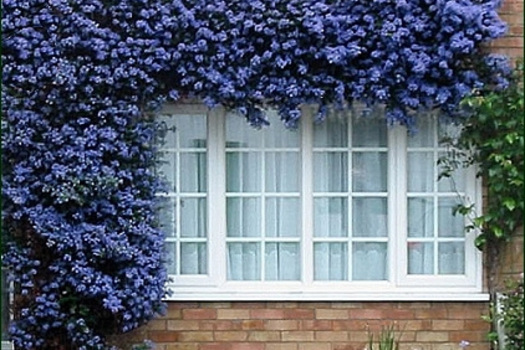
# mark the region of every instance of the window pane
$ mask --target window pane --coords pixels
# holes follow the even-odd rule
[[[163,198],[159,200],[160,204],[158,215],[160,228],[164,233],[166,237],[175,237],[177,229],[176,222],[176,198]]]
[[[435,119],[426,113],[417,119],[416,133],[409,135],[408,140],[408,147],[433,147],[435,143]]]
[[[352,260],[353,272],[353,280],[387,280],[387,243],[354,243],[353,248],[353,256]]]
[[[226,120],[226,141],[227,139],[226,147],[239,148],[239,147],[252,148],[257,148],[262,146],[262,138],[264,131],[251,127],[242,116],[231,113],[228,113]]]
[[[265,275],[266,280],[300,280],[300,245],[297,243],[267,243],[266,246],[265,258],[266,264],[265,268],[266,270]]]
[[[341,152],[325,152],[327,153],[314,152],[314,191],[319,192],[348,192],[348,154]]]
[[[466,172],[464,168],[460,168],[453,171],[450,177],[443,177],[439,180],[438,185],[438,190],[441,192],[461,192],[465,191],[465,184]],[[446,153],[440,153],[438,157],[446,157]],[[441,172],[441,169],[438,170]]]
[[[261,192],[261,157],[260,153],[252,152],[227,152],[226,157],[226,186],[228,192]]]
[[[295,192],[299,191],[300,185],[300,177],[299,154],[298,152],[268,152],[265,154],[266,172],[266,192]]]
[[[424,198],[419,197],[415,198],[408,198],[408,237],[434,237],[434,203],[433,198]]]
[[[336,116],[328,116],[324,121],[318,124],[314,125],[314,147],[348,147],[348,118],[345,116],[338,117]]]
[[[447,242],[445,243],[439,243],[438,247],[439,261],[439,274],[465,274],[465,248],[463,242]]]
[[[459,214],[454,215],[454,210],[460,203],[459,199],[455,198],[440,198],[438,201],[438,233],[439,237],[464,237],[465,235],[464,226],[465,228],[464,220],[464,216],[458,213]]]
[[[437,178],[434,177],[434,171],[436,164],[434,160],[434,156],[432,152],[408,152],[408,178],[407,183],[409,192],[432,192],[434,188],[434,182]]]
[[[348,250],[347,243],[314,243],[314,280],[348,280]]]
[[[175,130],[176,134],[179,139],[179,147],[184,148],[206,148],[206,136],[207,132],[206,123],[206,117],[203,115],[177,115],[175,121]]]
[[[177,264],[176,247],[176,243],[170,242],[166,242],[165,244],[166,258],[166,262],[167,270],[168,274],[177,274]]]
[[[206,153],[180,153],[180,180],[181,192],[206,192],[207,171],[206,170]]]
[[[207,219],[206,198],[181,198],[181,237],[207,237]]]
[[[353,154],[352,174],[353,184],[353,191],[362,192],[385,192],[387,189],[387,156],[386,152],[360,152]]]
[[[300,234],[301,221],[300,210],[300,202],[299,198],[266,198],[266,237],[298,237]]]
[[[207,260],[206,243],[181,243],[181,274],[207,274]]]
[[[348,202],[347,198],[314,198],[314,237],[348,237]]]
[[[228,280],[261,280],[260,261],[260,243],[228,243],[228,262],[227,274]]]
[[[270,111],[268,114],[271,120],[271,125],[268,127],[263,129],[265,146],[271,148],[283,148],[300,147],[300,128],[291,130],[286,128],[280,120],[275,111]]]
[[[378,118],[375,116],[371,116],[367,117],[353,117],[352,134],[352,143],[353,147],[387,147],[387,124],[385,118]]]
[[[387,237],[387,198],[353,198],[352,203],[352,219],[353,223],[352,234],[355,237]]]
[[[434,274],[434,243],[408,242],[408,274]]]
[[[170,192],[176,192],[176,153],[170,152],[159,152],[159,160],[156,169],[156,173],[159,177],[166,185],[166,190]]]
[[[227,198],[227,237],[261,237],[261,204],[259,198]]]

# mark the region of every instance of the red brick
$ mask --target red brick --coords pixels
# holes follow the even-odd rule
[[[313,319],[314,317],[314,310],[312,309],[286,309],[288,310],[284,310],[284,317],[287,319]]]
[[[348,332],[342,331],[316,331],[314,335],[315,339],[315,340],[322,341],[330,342],[337,341],[347,341],[349,337],[348,336]]]
[[[243,320],[241,323],[241,329],[244,330],[261,330],[265,328],[265,324],[263,320]]]
[[[265,350],[297,350],[297,346],[298,347],[296,343],[284,343],[280,342],[278,343],[266,343],[265,346]]]
[[[416,341],[421,342],[445,342],[453,339],[449,339],[449,332],[439,331],[421,331],[416,333]]]
[[[230,345],[226,343],[204,343],[200,345],[199,349],[202,350],[230,350]]]
[[[302,320],[300,324],[300,329],[303,330],[332,330],[333,328],[333,324],[331,320]]]
[[[489,331],[490,329],[490,323],[482,320],[465,320],[464,322],[465,324],[464,329],[467,330],[473,330],[471,331],[478,330]]]
[[[221,309],[217,310],[217,318],[220,319],[249,319],[250,317],[250,310],[242,309]]]
[[[433,320],[432,323],[432,329],[435,330],[463,330],[464,328],[464,321],[460,320]]]
[[[449,335],[450,341],[459,343],[463,340],[466,340],[470,342],[478,342],[485,341],[486,339],[486,332],[482,331],[451,331],[453,332],[449,332]]]
[[[353,310],[349,310],[349,318],[352,319],[382,319],[383,315],[383,314],[382,310],[372,309],[351,309]]]
[[[299,350],[331,350],[331,344],[329,343],[324,342],[320,343],[299,343]]]
[[[217,310],[213,309],[185,309],[182,311],[183,319],[188,320],[205,320],[216,319],[217,317]]]
[[[148,333],[149,337],[152,341],[161,343],[170,342],[175,342],[179,340],[179,335],[177,332],[169,331],[151,331]]]
[[[365,330],[368,324],[368,321],[362,320],[334,320],[333,323],[333,330]]]
[[[283,341],[313,341],[314,339],[314,332],[312,331],[282,331],[281,336]]]
[[[415,310],[415,319],[446,319],[447,317],[447,310],[445,309],[434,309],[433,308],[429,309]]]
[[[230,349],[233,350],[264,350],[264,344],[262,343],[232,343]]]
[[[448,318],[451,319],[458,319],[462,320],[471,319],[479,320],[481,318],[482,314],[481,310],[471,309],[466,307],[462,309],[450,309],[448,312]]]
[[[413,319],[415,314],[416,313],[412,310],[396,309],[392,309],[394,310],[384,310],[383,313],[383,318],[385,319],[398,320],[402,320]]]
[[[349,310],[345,309],[318,309],[316,310],[315,311],[315,318],[318,319],[342,319],[344,320],[349,318]],[[355,310],[350,310],[353,311],[357,311]]]

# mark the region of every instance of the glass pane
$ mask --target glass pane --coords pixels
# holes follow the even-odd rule
[[[466,176],[466,171],[464,168],[460,168],[453,171],[451,177],[443,177],[439,180],[438,185],[438,190],[441,192],[465,192]],[[446,157],[446,153],[440,153],[438,156],[439,158]],[[441,172],[441,169],[438,170]]]
[[[258,148],[262,146],[262,137],[264,133],[264,130],[254,128],[249,125],[244,117],[233,113],[228,113],[226,120],[226,147],[237,148],[241,147],[250,148]]]
[[[360,152],[353,154],[352,175],[352,183],[353,191],[362,192],[386,192],[387,188],[387,152]]]
[[[265,154],[266,172],[266,181],[265,188],[266,192],[299,192],[300,182],[299,152],[268,152]]]
[[[355,237],[387,237],[387,198],[353,198],[352,203],[352,222],[353,220],[352,235]]]
[[[346,243],[314,243],[314,280],[348,280],[348,248]]]
[[[156,169],[156,173],[159,178],[165,183],[166,187],[166,191],[171,192],[176,192],[176,153],[168,152],[160,152],[159,154],[160,158],[157,164]]]
[[[434,274],[434,243],[408,242],[408,274]]]
[[[270,111],[267,113],[271,122],[271,126],[263,130],[265,142],[265,146],[271,148],[298,148],[300,145],[300,128],[296,129],[287,129],[281,121],[280,121],[276,111]]]
[[[176,243],[172,242],[166,242],[164,246],[164,247],[166,254],[166,265],[168,274],[172,275],[177,274],[177,264],[176,247]]]
[[[176,115],[176,132],[179,139],[179,147],[184,148],[196,148],[194,147],[202,148],[206,147],[206,116],[202,115]]]
[[[439,261],[439,274],[465,274],[465,248],[463,242],[447,242],[445,243],[439,243],[438,247]]]
[[[450,118],[440,118],[438,121],[438,141],[440,141],[444,139],[444,138],[448,139],[457,140],[459,137],[462,131],[462,129],[461,125],[455,124],[451,122]]]
[[[267,243],[266,246],[265,259],[266,263],[265,270],[265,276],[266,280],[300,280],[300,245],[297,243]]]
[[[181,237],[207,237],[207,217],[206,198],[181,198]]]
[[[387,147],[387,124],[386,119],[373,116],[367,117],[354,117],[352,127],[352,143],[353,147]]]
[[[261,237],[261,204],[259,198],[227,198],[227,237]]]
[[[227,152],[226,157],[226,170],[227,182],[226,186],[228,192],[257,192],[261,191],[261,157],[260,153],[252,152]]]
[[[228,280],[261,280],[260,246],[260,243],[228,243],[227,272],[227,276]]]
[[[175,237],[177,229],[176,222],[176,198],[163,198],[159,201],[160,203],[160,207],[158,213],[159,225],[166,237]]]
[[[348,237],[348,202],[347,198],[314,198],[314,237]]]
[[[434,203],[433,198],[408,198],[408,237],[434,237]]]
[[[157,143],[159,147],[163,149],[168,148],[177,148],[176,139],[176,117],[168,114],[163,115],[159,115],[156,119],[157,125]]]
[[[206,243],[181,243],[181,274],[207,274],[207,258]]]
[[[300,225],[301,221],[300,210],[300,202],[299,198],[266,198],[266,237],[298,237],[300,233]]]
[[[314,125],[314,147],[348,147],[348,120],[346,116],[341,115],[341,117],[335,116],[330,116],[325,120],[318,124]]]
[[[207,173],[206,168],[206,153],[180,153],[180,180],[181,192],[206,192]]]
[[[409,135],[408,140],[408,147],[433,147],[436,141],[435,138],[435,118],[429,114],[425,114],[417,118],[416,133]]]
[[[352,275],[354,280],[386,280],[388,275],[387,268],[387,243],[353,243],[353,256],[352,261],[353,271]]]
[[[325,152],[327,153],[314,152],[314,191],[319,192],[348,192],[348,154],[341,152]]]
[[[459,214],[454,215],[454,211],[457,206],[462,202],[457,198],[440,198],[438,201],[438,233],[439,237],[464,237],[465,235],[464,226],[465,228],[464,220],[464,216],[458,213]]]
[[[432,192],[434,188],[434,182],[437,177],[434,177],[435,164],[433,152],[408,152],[408,178],[407,183],[409,192]]]

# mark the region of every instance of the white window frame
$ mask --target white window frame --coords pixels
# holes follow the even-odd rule
[[[312,159],[314,106],[304,106],[301,126],[301,198],[302,204],[301,269],[302,279],[298,281],[226,281],[226,180],[225,124],[226,110],[221,107],[210,109],[199,103],[181,103],[174,105],[167,105],[159,114],[207,115],[207,175],[208,245],[208,275],[174,275],[167,287],[173,292],[166,300],[173,301],[262,301],[270,300],[359,301],[375,300],[388,301],[486,301],[490,296],[482,291],[482,255],[474,246],[475,232],[466,233],[465,275],[407,275],[407,215],[392,215],[407,212],[406,172],[407,162],[406,156],[407,132],[404,126],[390,127],[388,133],[388,245],[388,281],[313,281],[313,268],[313,183],[312,179],[313,161],[302,161]],[[469,183],[466,195],[476,206],[477,212],[481,212],[479,206],[481,202],[481,181],[477,179]],[[475,179],[475,169],[469,169],[469,179]]]
[[[3,300],[2,301],[2,312],[4,312],[6,307],[7,307],[9,314],[9,319],[12,320],[13,316],[11,312],[10,303],[12,299],[13,301],[13,295],[10,291],[7,295],[7,301]],[[1,350],[13,350],[14,348],[13,343],[8,340],[4,340],[2,337],[1,342]],[[1,275],[2,281],[2,287],[4,283],[4,278],[6,278],[5,273],[6,269],[2,269],[2,277]],[[4,294],[5,292],[3,289],[2,291],[2,298],[4,298]],[[4,304],[4,302],[7,302],[7,305]]]

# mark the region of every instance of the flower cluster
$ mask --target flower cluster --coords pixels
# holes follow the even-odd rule
[[[460,99],[474,89],[490,84],[505,84],[505,66],[499,59],[481,57],[480,44],[502,35],[505,27],[496,14],[498,0],[364,0],[342,1],[320,0],[172,0],[4,0],[2,7],[2,116],[2,195],[5,250],[3,261],[20,290],[15,302],[18,318],[11,326],[11,336],[17,347],[30,350],[67,344],[79,349],[106,349],[105,337],[108,333],[129,331],[161,311],[167,272],[163,266],[163,239],[155,217],[155,193],[160,186],[152,171],[155,159],[153,123],[147,116],[163,103],[186,97],[198,97],[211,106],[218,104],[239,110],[254,126],[267,123],[264,108],[268,106],[278,109],[285,124],[293,128],[301,116],[299,105],[310,102],[320,106],[318,119],[322,119],[329,104],[341,105],[355,101],[385,104],[389,121],[412,125],[411,111],[438,107],[452,114]],[[483,60],[489,63],[487,71],[478,70]]]

